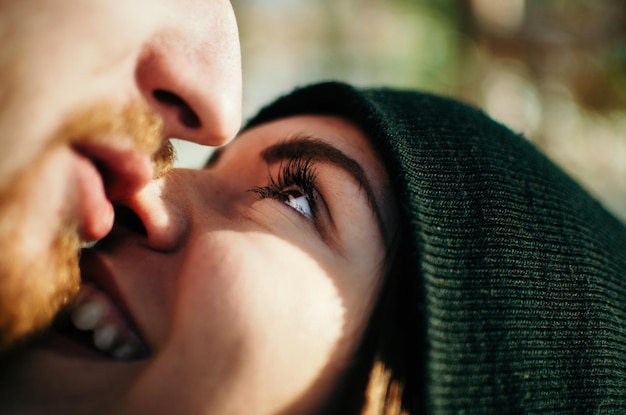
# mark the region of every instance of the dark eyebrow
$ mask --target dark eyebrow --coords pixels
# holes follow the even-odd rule
[[[264,160],[269,163],[274,163],[286,160],[301,159],[329,163],[340,168],[350,174],[364,191],[369,204],[375,215],[381,234],[387,241],[389,233],[386,230],[385,222],[383,220],[382,215],[371,185],[361,165],[356,161],[335,147],[315,137],[304,135],[298,135],[266,148],[261,154]]]

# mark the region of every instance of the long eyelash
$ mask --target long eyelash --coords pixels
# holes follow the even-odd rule
[[[287,201],[289,196],[288,191],[297,188],[305,195],[310,205],[312,215],[314,220],[317,216],[317,206],[315,194],[315,188],[316,172],[311,159],[294,158],[289,160],[286,164],[281,164],[277,178],[275,180],[270,174],[268,186],[255,187],[249,190],[258,194],[261,199],[270,198],[282,201]]]

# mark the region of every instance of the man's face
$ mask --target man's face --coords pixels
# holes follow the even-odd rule
[[[78,247],[84,241],[100,239],[108,233],[113,223],[112,202],[125,199],[141,189],[154,173],[150,154],[159,149],[164,138],[174,137],[209,145],[221,145],[235,134],[240,124],[241,78],[237,30],[230,2],[220,0],[63,0],[0,0],[0,118],[0,337],[0,346],[44,326],[75,289],[78,272],[76,267]]]

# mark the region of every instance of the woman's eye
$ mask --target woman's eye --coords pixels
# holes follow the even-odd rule
[[[276,178],[270,175],[267,186],[255,187],[250,190],[258,194],[262,199],[269,198],[274,199],[283,203],[295,210],[317,226],[317,207],[316,175],[311,160],[304,160],[298,158],[290,160],[280,168]]]
[[[291,190],[293,191],[286,192],[285,195],[284,203],[293,208],[310,220],[314,220],[314,216],[312,206],[307,195],[303,194],[299,191]]]

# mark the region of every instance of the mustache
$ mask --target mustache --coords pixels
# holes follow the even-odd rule
[[[125,145],[139,152],[152,155],[155,171],[155,178],[161,177],[171,169],[176,158],[175,150],[169,139],[165,140],[163,136],[163,119],[143,100],[137,100],[121,105],[108,102],[100,102],[84,110],[74,112],[60,128],[49,142],[48,147],[54,147],[60,145],[79,145],[86,142],[95,144],[104,143],[113,139],[119,145]]]
[[[78,263],[81,243],[76,226],[70,218],[59,223],[55,236],[48,247],[40,252],[30,252],[25,241],[36,237],[25,232],[29,218],[24,212],[32,184],[39,180],[36,167],[45,161],[47,155],[60,146],[78,146],[88,144],[111,144],[151,155],[155,178],[163,176],[173,167],[175,152],[171,142],[163,138],[163,120],[143,101],[134,101],[122,105],[105,102],[100,102],[86,108],[73,112],[47,142],[35,161],[24,167],[11,184],[0,191],[0,350],[9,349],[48,327],[60,309],[72,301],[80,286],[80,271]]]

